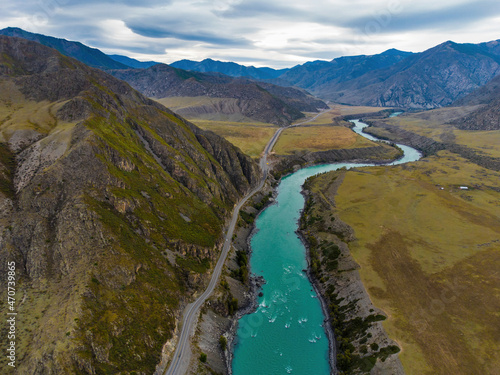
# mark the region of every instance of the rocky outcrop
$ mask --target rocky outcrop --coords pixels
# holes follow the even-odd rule
[[[470,113],[464,113],[462,117],[454,120],[450,123],[458,128],[464,130],[477,130],[481,131],[496,130],[500,130],[500,76],[497,76],[485,85],[463,98],[454,103],[455,106],[461,106],[457,108],[459,109],[464,106],[479,105],[479,108]]]

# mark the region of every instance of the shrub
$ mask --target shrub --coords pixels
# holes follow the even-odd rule
[[[225,336],[221,335],[219,339],[219,344],[222,350],[225,351],[227,347],[227,340]]]

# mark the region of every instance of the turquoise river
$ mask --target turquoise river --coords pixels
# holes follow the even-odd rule
[[[305,203],[301,191],[304,181],[310,176],[344,167],[374,166],[371,164],[335,163],[304,168],[282,179],[277,191],[276,201],[259,215],[256,221],[256,230],[251,239],[251,269],[253,273],[264,278],[266,282],[262,290],[263,296],[258,298],[256,311],[241,318],[239,322],[232,364],[232,375],[307,374],[321,375],[332,374],[329,356],[329,340],[324,326],[325,321],[320,302],[306,274],[303,270],[307,268],[306,250],[296,233],[301,210]],[[403,145],[397,145],[404,150],[404,157],[390,164],[391,165],[416,161],[422,156],[417,150]],[[376,139],[362,132],[367,125],[354,119],[354,131],[372,140]]]

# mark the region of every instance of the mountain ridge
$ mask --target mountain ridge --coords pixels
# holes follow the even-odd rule
[[[320,97],[345,104],[356,105],[387,106],[420,109],[430,109],[449,105],[454,101],[486,83],[500,73],[500,51],[497,41],[475,44],[461,44],[449,41],[422,52],[409,55],[392,64],[385,67],[369,70],[358,76],[351,79],[331,80],[315,81],[313,88],[306,80],[312,76],[302,75],[302,82],[296,83],[301,87],[308,89],[314,94]],[[285,74],[290,76],[294,73],[293,69]]]
[[[220,73],[234,77],[243,77],[261,80],[267,80],[277,78],[290,69],[276,69],[265,67],[257,68],[253,66],[246,66],[232,62],[223,62],[208,58],[199,62],[190,60],[180,60],[168,65],[178,68],[186,70],[202,72],[202,73],[213,72]]]
[[[108,55],[110,58],[128,67],[129,68],[148,68],[154,65],[159,64],[159,62],[151,61],[140,61],[136,59],[127,56],[114,54],[115,55]]]
[[[481,108],[469,113],[461,118],[452,122],[457,128],[465,130],[478,130],[483,131],[496,130],[500,130],[500,75],[494,78],[485,85],[480,87],[466,96],[453,103],[453,106],[466,106],[481,105]]]

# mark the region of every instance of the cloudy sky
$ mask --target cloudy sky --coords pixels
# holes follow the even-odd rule
[[[276,68],[289,67],[313,60],[330,60],[338,56],[379,53],[390,48],[419,52],[448,40],[475,43],[500,39],[500,2],[496,0],[255,0],[25,0],[19,1],[1,0],[0,27],[20,27],[29,31],[82,42],[110,54],[123,54],[143,61],[150,60],[169,63],[182,59],[201,60],[205,58],[237,62],[245,65],[268,66]]]

